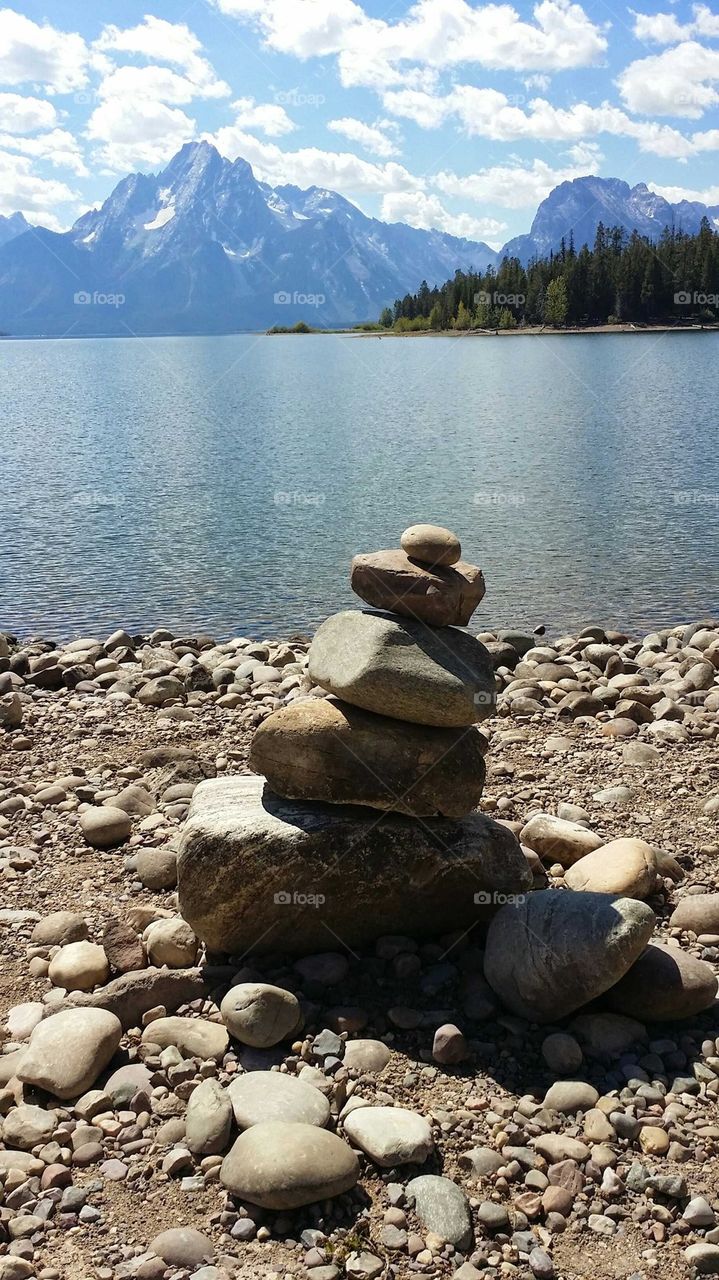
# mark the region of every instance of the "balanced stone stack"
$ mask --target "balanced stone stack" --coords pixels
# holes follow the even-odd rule
[[[463,630],[486,591],[481,570],[462,561],[459,541],[447,530],[420,524],[402,534],[402,549],[357,556],[352,563],[352,588],[371,609],[343,611],[320,626],[309,651],[309,674],[315,685],[332,696],[301,698],[271,715],[256,732],[249,761],[256,778],[228,778],[201,783],[195,792],[178,859],[178,884],[183,915],[212,950],[236,953],[251,950],[311,951],[335,938],[351,947],[388,933],[464,930],[496,903],[531,886],[531,872],[513,834],[476,811],[484,785],[486,740],[476,726],[494,710],[495,686],[491,657],[482,644]]]

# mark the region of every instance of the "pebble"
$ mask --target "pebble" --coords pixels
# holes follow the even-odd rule
[[[382,1167],[390,1168],[403,1164],[422,1164],[428,1157],[434,1147],[430,1125],[424,1117],[407,1109],[382,1106],[358,1108],[345,1118],[344,1127],[347,1137],[365,1153],[369,1158]]]
[[[90,807],[80,815],[80,826],[86,842],[94,848],[102,850],[112,848],[125,842],[130,836],[132,829],[130,816],[121,809],[103,805]]]

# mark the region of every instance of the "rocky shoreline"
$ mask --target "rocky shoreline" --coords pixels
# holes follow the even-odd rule
[[[622,894],[640,962],[605,994],[562,1008],[568,984],[543,971],[540,991],[552,995],[543,1011],[526,979],[526,929],[541,934],[542,922],[498,901],[494,918],[434,937],[415,932],[410,894],[403,929],[348,949],[323,926],[321,903],[299,903],[321,944],[308,957],[285,952],[208,955],[177,909],[177,854],[197,785],[248,773],[252,735],[273,716],[308,699],[325,708],[333,703],[309,673],[307,638],[281,643],[170,634],[93,636],[61,646],[0,636],[0,1037],[0,1280],[119,1280],[383,1277],[660,1277],[672,1280],[719,1271],[719,1030],[714,995],[719,957],[719,625],[715,620],[661,630],[639,640],[596,627],[554,639],[472,629],[492,657],[497,701],[474,732],[481,737],[487,775],[479,810],[522,841],[534,910],[601,893]],[[574,981],[593,992],[596,909],[576,933]],[[278,1172],[293,1165],[293,1143],[324,1180],[277,1197]]]

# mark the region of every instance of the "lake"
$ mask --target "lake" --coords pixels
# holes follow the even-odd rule
[[[0,454],[0,629],[57,638],[168,626],[179,631],[272,638],[311,630],[331,612],[357,603],[347,584],[352,554],[397,545],[402,528],[421,520],[450,526],[462,539],[465,558],[484,567],[488,592],[472,623],[475,630],[508,625],[569,630],[591,620],[637,632],[719,612],[719,333],[443,337],[258,336],[2,342],[0,346],[2,428]]]

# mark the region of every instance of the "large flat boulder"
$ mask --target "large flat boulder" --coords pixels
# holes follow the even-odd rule
[[[492,714],[496,699],[492,658],[479,640],[456,628],[435,628],[410,618],[402,619],[387,613],[364,611],[345,611],[329,617],[316,632],[309,651],[309,673],[314,682],[349,703],[380,714],[420,724],[459,728],[474,724]]]
[[[484,784],[486,740],[477,728],[446,729],[406,723],[334,700],[313,698],[294,702],[270,715],[256,731],[250,753],[250,768],[266,778],[273,791],[286,798],[362,805],[419,816],[463,817],[478,806]]]
[[[411,922],[413,932],[428,936],[468,928],[476,921],[487,918],[508,895],[522,894],[531,887],[532,875],[516,838],[507,828],[476,812],[460,820],[419,820],[395,814],[379,814],[357,807],[295,802],[276,797],[258,776],[211,779],[197,786],[179,845],[178,888],[182,914],[212,951],[231,953],[279,951],[302,955],[325,950],[334,937],[349,946],[363,945],[384,935],[405,933]]]
[[[481,568],[459,561],[451,567],[437,565],[432,567],[412,559],[402,550],[386,550],[354,556],[351,567],[351,585],[354,592],[369,605],[413,618],[432,626],[466,626],[485,594],[486,588]]]
[[[635,899],[615,897],[605,894],[553,889],[530,893],[522,902],[502,907],[489,926],[483,972],[500,999],[515,1013],[537,1023],[554,1022],[590,1002],[618,982],[642,953],[654,929],[655,917],[649,906]]]

